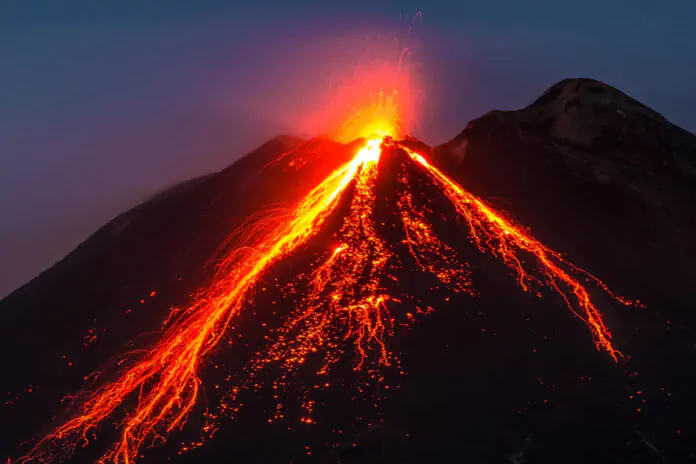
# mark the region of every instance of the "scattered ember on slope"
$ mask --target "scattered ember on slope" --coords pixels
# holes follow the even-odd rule
[[[441,241],[432,228],[432,225],[428,223],[424,213],[416,208],[413,201],[413,196],[411,192],[407,192],[399,199],[398,206],[404,227],[405,237],[404,241],[407,245],[412,256],[422,271],[432,274],[444,285],[449,286],[455,291],[473,294],[473,285],[471,281],[471,272],[467,264],[460,261],[454,249]]]

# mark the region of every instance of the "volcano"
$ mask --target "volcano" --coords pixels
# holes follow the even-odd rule
[[[484,114],[448,143],[435,147],[385,131],[344,144],[323,137],[306,141],[286,136],[275,138],[224,170],[171,188],[109,222],[60,262],[0,302],[4,393],[2,447],[11,462],[450,462],[683,462],[696,459],[692,365],[696,360],[696,316],[691,307],[695,297],[696,137],[614,88],[590,79],[568,79],[553,86],[526,109]]]

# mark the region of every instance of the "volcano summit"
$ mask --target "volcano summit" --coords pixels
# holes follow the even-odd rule
[[[221,172],[182,184],[113,220],[55,266],[1,302],[3,361],[9,370],[3,443],[18,462],[159,462],[167,459],[206,462],[423,462],[459,460],[469,462],[669,462],[693,458],[693,378],[684,372],[695,360],[693,301],[693,210],[696,138],[617,90],[592,80],[568,80],[555,85],[529,107],[518,112],[493,112],[472,123],[450,143],[432,148],[387,126],[345,145],[325,138],[303,141],[287,137],[276,138]]]

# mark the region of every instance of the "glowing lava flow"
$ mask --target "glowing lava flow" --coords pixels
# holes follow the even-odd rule
[[[119,425],[119,439],[99,462],[129,463],[134,461],[146,440],[165,440],[164,435],[184,425],[199,396],[200,383],[198,371],[202,361],[217,345],[234,316],[242,309],[250,291],[263,273],[274,263],[303,244],[318,231],[324,221],[336,206],[340,195],[359,172],[373,172],[380,153],[381,138],[369,141],[352,161],[335,171],[307,195],[288,218],[272,218],[268,221],[274,225],[271,233],[252,247],[242,247],[228,257],[221,267],[221,273],[205,296],[178,315],[159,342],[144,354],[135,353],[118,364],[126,367],[114,378],[93,392],[84,392],[77,413],[38,443],[30,453],[17,461],[50,460],[72,454],[79,441],[89,442],[93,431],[129,399],[137,400],[135,408],[127,412]],[[367,338],[376,336],[377,332],[362,334]],[[51,449],[59,445],[57,453]]]
[[[471,278],[471,273],[469,267],[458,259],[454,249],[440,240],[426,219],[424,213],[416,208],[413,201],[413,196],[411,192],[405,192],[398,202],[398,206],[405,233],[404,243],[406,243],[413,258],[422,271],[432,274],[443,284],[448,286],[456,292],[474,293]],[[401,182],[406,184],[405,179]]]
[[[375,229],[375,187],[378,170],[379,144],[381,140],[368,142],[362,167],[356,179],[355,189],[348,213],[335,237],[339,243],[309,276],[308,293],[282,327],[274,333],[271,345],[256,355],[249,368],[252,380],[274,364],[281,368],[281,375],[273,381],[275,390],[282,388],[294,374],[314,356],[319,362],[315,372],[319,375],[327,375],[330,369],[345,353],[342,342],[349,341],[356,354],[355,370],[361,369],[371,353],[376,352],[375,358],[370,359],[380,365],[388,365],[390,356],[383,338],[392,325],[386,302],[391,299],[382,286],[381,279],[385,277],[385,267],[393,255]],[[301,404],[307,413],[302,422],[310,423],[313,403],[306,395]],[[275,418],[283,417],[280,406]]]
[[[355,370],[366,370],[379,380],[378,367],[390,364],[394,358],[384,341],[395,323],[386,304],[396,300],[386,290],[385,279],[396,280],[389,274],[388,263],[397,257],[391,246],[378,234],[375,207],[379,163],[383,137],[369,139],[353,160],[332,173],[305,197],[290,214],[272,216],[240,232],[243,244],[224,260],[211,287],[191,306],[173,315],[163,336],[150,350],[129,354],[118,362],[119,373],[93,376],[105,379],[95,392],[85,391],[76,400],[76,412],[17,462],[46,461],[69,456],[80,442],[88,444],[97,428],[114,415],[124,415],[118,424],[118,441],[101,457],[100,462],[132,463],[145,443],[165,442],[167,433],[184,425],[197,402],[202,384],[198,374],[202,362],[216,348],[234,317],[241,312],[256,284],[270,267],[308,242],[325,224],[351,182],[355,187],[348,211],[334,237],[335,244],[308,277],[307,292],[280,328],[273,330],[268,347],[255,354],[247,368],[251,383],[272,366],[279,367],[280,376],[274,380],[274,389],[285,387],[290,378],[311,359],[318,360],[317,375],[325,375],[345,353],[344,342],[353,347]],[[590,326],[597,349],[606,350],[616,362],[621,355],[611,342],[611,335],[584,285],[573,275],[582,274],[624,304],[630,303],[613,295],[601,281],[579,269],[446,176],[421,155],[401,146],[418,167],[422,168],[467,222],[472,240],[481,252],[491,252],[513,270],[522,288],[529,291],[532,282],[548,286],[563,298],[567,306]],[[441,241],[426,217],[426,209],[417,207],[405,176],[400,179],[405,189],[397,204],[397,215],[402,221],[405,244],[420,270],[433,274],[442,284],[454,291],[474,294],[468,265],[460,261],[454,249]],[[310,422],[313,402],[305,396],[303,406],[308,414],[302,421]],[[532,257],[540,270],[530,270],[523,259]]]
[[[570,263],[558,253],[546,247],[520,227],[513,224],[478,198],[454,182],[421,155],[401,146],[411,158],[424,168],[453,204],[458,212],[467,221],[473,241],[481,252],[488,251],[499,257],[516,273],[519,283],[525,291],[529,289],[529,283],[535,281],[550,287],[563,298],[568,308],[585,322],[592,332],[597,349],[606,350],[616,362],[622,355],[611,342],[611,334],[598,310],[592,301],[586,288],[568,272],[562,269],[562,266],[583,274],[591,279],[610,295],[625,305],[631,303],[613,295],[601,281]],[[535,277],[525,269],[521,252],[528,253],[536,259],[543,275],[543,281]]]

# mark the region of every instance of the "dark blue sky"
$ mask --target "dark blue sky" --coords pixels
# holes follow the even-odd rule
[[[411,40],[428,104],[419,115],[419,136],[434,144],[455,136],[469,120],[491,109],[514,109],[529,103],[552,83],[569,76],[592,76],[622,89],[693,132],[696,125],[696,1],[586,0],[582,2],[529,0],[379,1],[253,1],[243,6],[231,1],[5,1],[0,5],[0,297],[56,261],[113,216],[166,186],[225,166],[274,135],[285,133],[306,137],[321,129],[311,115],[319,114],[334,83],[374,48],[382,49],[391,37],[403,37],[407,19],[422,10],[425,20]]]

